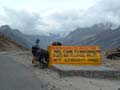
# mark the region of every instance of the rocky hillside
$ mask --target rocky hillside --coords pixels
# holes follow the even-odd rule
[[[28,50],[26,48],[12,40],[4,35],[0,33],[0,51],[17,51],[15,50],[19,51],[24,50]]]
[[[120,32],[120,27],[116,28],[117,29],[112,29],[109,27],[103,26],[105,25],[99,24],[101,25],[95,25],[91,27],[87,28],[79,28],[70,33],[70,34],[63,39],[63,44],[68,45],[99,45],[103,50],[111,48],[115,48],[120,46],[120,34],[119,36]]]
[[[25,37],[25,35],[18,30],[17,29],[13,29],[8,25],[4,25],[0,27],[0,32],[11,39],[12,40],[18,43],[27,48],[30,48],[32,43],[32,42]]]
[[[95,36],[88,39],[85,40],[87,41],[83,41],[83,45],[88,45],[86,44],[91,45],[100,45],[102,49],[111,49],[120,47],[120,27],[116,28],[118,29],[111,30],[113,29],[106,30],[100,33],[95,35]]]

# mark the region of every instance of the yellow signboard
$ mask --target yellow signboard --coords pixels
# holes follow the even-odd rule
[[[101,65],[101,56],[100,47],[98,46],[49,46],[49,57],[50,61],[49,62],[49,66],[51,66],[53,64],[64,64],[79,65]]]

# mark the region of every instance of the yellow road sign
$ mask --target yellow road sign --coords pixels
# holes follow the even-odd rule
[[[100,47],[98,46],[50,46],[48,47],[49,53],[49,57],[50,61],[49,62],[49,66],[51,66],[53,64],[64,64],[79,65],[92,65],[90,66],[94,65],[92,66],[97,65],[101,65],[101,56]]]

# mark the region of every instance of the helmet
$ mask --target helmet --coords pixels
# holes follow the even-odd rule
[[[55,46],[61,46],[62,45],[61,42],[53,42],[52,45]]]

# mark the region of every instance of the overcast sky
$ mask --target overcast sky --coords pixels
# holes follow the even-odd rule
[[[120,19],[120,0],[0,0],[0,25],[7,24],[9,24],[11,27],[16,28],[23,32],[23,33],[32,34],[41,34],[54,33],[59,34],[57,33],[63,34],[67,32],[69,32],[77,28],[78,27],[87,27],[95,24],[98,23],[110,22],[116,25],[119,25]]]
[[[0,0],[0,4],[1,4],[0,6],[8,7],[14,9],[19,10],[23,9],[27,10],[31,12],[33,11],[34,12],[43,12],[41,11],[45,12],[45,11],[47,12],[53,10],[60,10],[64,11],[62,10],[78,9],[86,9],[92,6],[92,4],[93,6],[95,2],[99,0]]]

